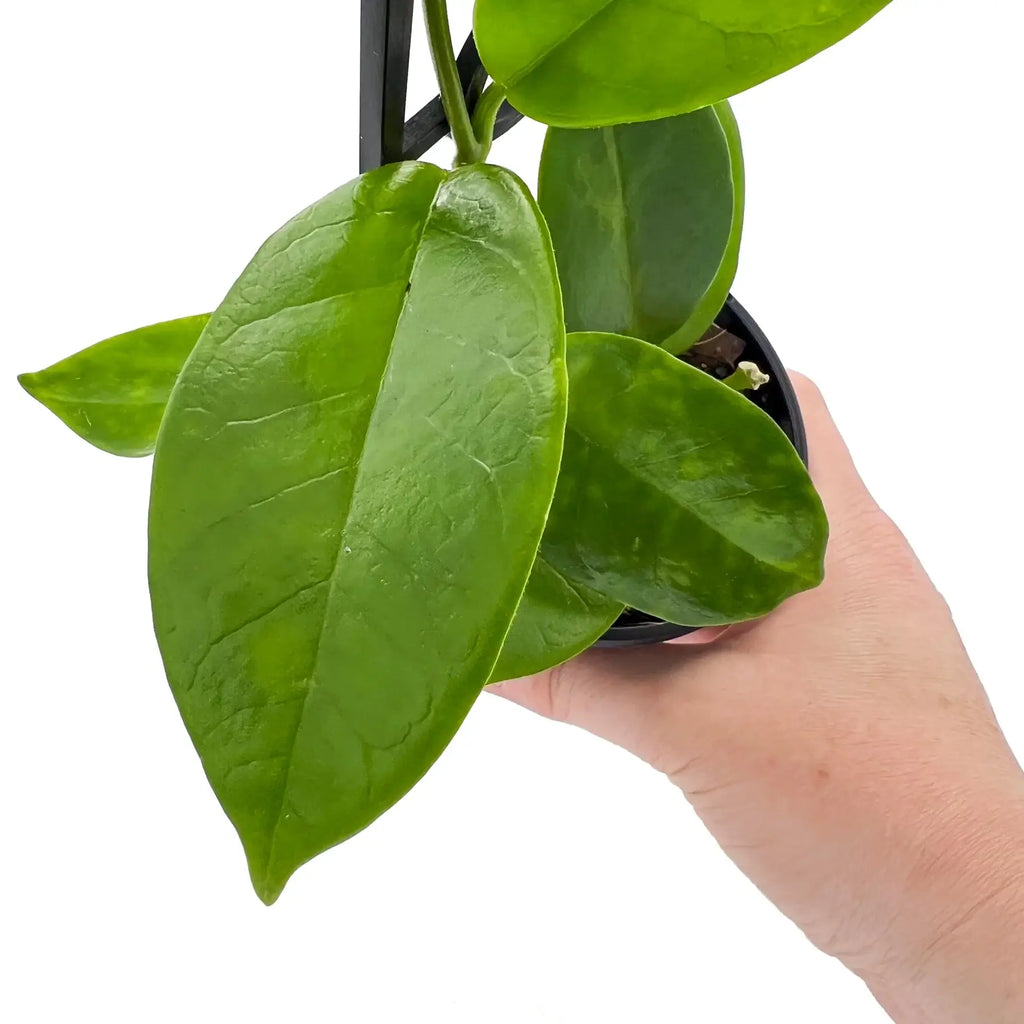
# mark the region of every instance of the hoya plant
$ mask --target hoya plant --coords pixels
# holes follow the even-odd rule
[[[453,51],[445,0],[422,0],[426,27],[455,152],[454,169],[406,159],[371,169],[298,213],[261,247],[216,310],[118,335],[20,380],[26,389],[87,441],[118,456],[154,456],[149,523],[149,575],[154,625],[171,690],[214,791],[241,837],[256,893],[271,904],[298,866],[365,827],[409,790],[443,751],[486,683],[549,669],[591,646],[626,609],[692,628],[756,618],[821,581],[828,523],[805,467],[784,431],[749,398],[766,376],[755,360],[704,373],[693,353],[721,338],[714,326],[737,270],[745,184],[739,132],[727,99],[829,47],[884,7],[880,0],[476,0],[475,39],[490,85],[468,89]],[[511,110],[549,124],[536,198],[511,171],[486,162],[497,121]],[[390,0],[364,0],[363,17],[374,17]]]

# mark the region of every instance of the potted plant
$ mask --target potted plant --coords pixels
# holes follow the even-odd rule
[[[263,245],[215,311],[118,335],[20,381],[87,441],[121,456],[154,455],[148,571],[156,632],[172,691],[215,793],[241,836],[255,890],[270,904],[299,865],[359,831],[406,793],[445,748],[485,683],[551,668],[596,642],[656,641],[690,628],[752,620],[821,581],[828,523],[800,456],[800,416],[774,352],[729,293],[739,254],[744,192],[740,135],[726,99],[832,45],[886,5],[884,0],[681,2],[670,4],[476,0],[474,42],[455,60],[444,0],[422,2],[441,99],[402,123],[412,0],[364,0],[363,174],[295,216]],[[537,200],[514,174],[485,162],[493,138],[523,114],[549,124]],[[415,160],[449,125],[457,151],[452,171]]]

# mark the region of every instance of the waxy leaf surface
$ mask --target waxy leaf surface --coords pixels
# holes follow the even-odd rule
[[[531,675],[562,664],[588,648],[602,636],[624,610],[624,606],[561,574],[539,555],[536,561],[512,626],[492,675],[492,683]]]
[[[39,372],[22,374],[18,378],[23,387],[85,440],[106,451],[121,456],[143,456],[152,453],[167,400],[184,363],[209,320],[209,315],[199,315],[152,325],[104,340]]]
[[[562,574],[629,606],[679,624],[697,626],[743,621],[767,613],[789,596],[820,584],[828,530],[822,504],[798,455],[777,424],[743,396],[659,348],[639,340],[604,334],[582,334],[569,336],[570,407],[562,469],[541,550],[542,557]]]
[[[733,197],[732,226],[719,267],[705,293],[682,326],[661,343],[668,351],[679,354],[688,350],[702,339],[713,324],[727,301],[738,269],[745,213],[745,194],[746,180],[742,144],[739,128],[731,107],[726,100],[714,106],[725,135],[729,151]]]
[[[735,269],[736,224],[742,222],[742,176],[738,193],[734,186],[735,166],[743,157],[733,154],[718,110],[709,107],[691,114],[646,123],[585,130],[549,129],[540,171],[539,202],[550,227],[561,279],[568,330],[619,333],[660,344],[674,334],[699,339],[724,304]]]
[[[718,102],[785,71],[844,38],[888,4],[886,0],[592,0],[476,0],[475,35],[484,64],[493,78],[507,89],[510,102],[525,114],[544,123],[565,127],[590,127],[649,120],[692,111]]]
[[[157,633],[172,689],[213,788],[241,836],[257,893],[271,903],[297,866],[364,827],[411,787],[445,747],[490,674],[530,573],[555,485],[565,419],[564,331],[553,256],[540,215],[519,179],[496,167],[473,167],[447,173],[426,164],[399,164],[370,173],[313,205],[268,240],[214,314],[169,403],[156,452],[150,522],[150,580]]]

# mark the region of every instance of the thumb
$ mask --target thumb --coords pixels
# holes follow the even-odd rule
[[[791,373],[790,377],[794,386],[805,425],[808,441],[810,475],[824,503],[833,532],[843,531],[855,524],[860,516],[875,505],[857,470],[847,446],[836,425],[819,389],[811,380],[799,373]]]

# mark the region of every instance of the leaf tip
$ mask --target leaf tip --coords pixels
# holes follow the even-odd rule
[[[17,381],[26,392],[34,398],[38,399],[37,392],[37,381],[39,373],[22,373],[17,376]]]
[[[265,906],[272,906],[280,897],[295,869],[281,869],[280,865],[273,865],[265,856],[249,854],[247,850],[247,859],[251,884],[256,894]]]
[[[265,906],[272,906],[278,899],[283,891],[287,880],[281,881],[271,878],[267,875],[259,875],[251,873],[251,881],[256,894]]]

